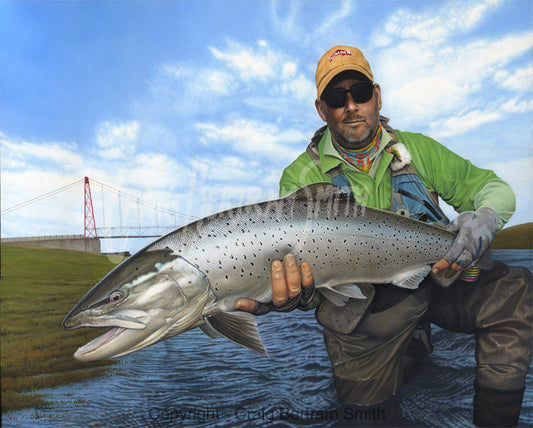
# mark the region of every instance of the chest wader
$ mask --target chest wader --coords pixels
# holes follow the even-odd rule
[[[357,284],[368,299],[362,300],[350,299],[345,306],[339,308],[324,298],[315,313],[317,320],[324,328],[325,344],[332,363],[337,394],[340,401],[347,404],[372,404],[386,400],[397,391],[406,380],[414,375],[422,362],[432,350],[429,340],[429,323],[422,324],[420,321],[428,306],[430,286],[424,281],[417,290],[402,289],[389,284]],[[429,193],[411,165],[404,160],[410,156],[404,146],[398,143],[395,133],[387,124],[388,119],[380,116],[380,123],[393,139],[385,148],[396,156],[390,166],[392,181],[392,191],[389,211],[423,221],[447,224],[448,220],[438,206],[437,196]],[[351,184],[339,165],[325,173],[336,185],[351,193]],[[320,169],[320,159],[318,145],[327,128],[323,127],[317,131],[306,151]]]
[[[384,401],[397,392],[413,373],[409,368],[409,360],[419,365],[432,350],[428,340],[430,321],[447,330],[476,334],[476,373],[474,405],[474,423],[481,426],[513,426],[518,423],[526,376],[530,364],[533,344],[533,276],[528,269],[495,262],[493,270],[481,272],[478,282],[463,278],[447,288],[437,286],[429,276],[414,290],[406,290],[387,284],[358,284],[367,299],[357,301],[350,299],[347,305],[339,309],[324,298],[316,311],[316,318],[324,328],[324,339],[331,362],[339,401],[348,404],[368,405]],[[391,168],[393,184],[390,211],[427,221],[448,223],[438,206],[435,198],[428,193],[411,166],[394,170],[394,164]],[[325,131],[326,127],[318,130],[307,150],[316,165],[320,167],[318,144]],[[351,186],[339,167],[327,173],[335,184],[351,192]],[[388,148],[393,152],[397,140],[386,118],[379,117],[383,127],[393,138]]]

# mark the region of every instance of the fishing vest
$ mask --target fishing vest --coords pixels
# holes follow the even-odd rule
[[[388,118],[380,115],[379,119],[383,128],[392,138],[385,148],[386,151],[393,154],[394,158],[389,167],[391,171],[392,183],[391,202],[388,210],[394,213],[430,223],[440,223],[445,226],[450,222],[438,205],[438,195],[434,192],[429,192],[410,163],[410,156],[405,146],[399,142],[394,130],[388,124]],[[342,188],[348,193],[353,193],[348,179],[342,170],[341,164],[324,173],[332,180],[332,183]],[[325,126],[316,131],[306,151],[319,169],[320,167],[319,143],[328,127]]]

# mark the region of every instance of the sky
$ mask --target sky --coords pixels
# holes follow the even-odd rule
[[[426,134],[480,167],[492,169],[512,186],[517,196],[517,210],[509,225],[533,221],[533,114],[533,0],[425,1],[421,0],[325,1],[192,0],[170,1],[24,1],[0,0],[0,154],[2,211],[30,199],[90,177],[97,227],[176,222],[151,208],[144,209],[108,191],[108,186],[151,204],[180,212],[179,224],[231,207],[276,198],[282,169],[303,152],[315,130],[323,124],[314,107],[316,92],[314,78],[317,60],[333,45],[344,44],[360,48],[370,63],[376,82],[381,85],[383,102],[381,113],[389,118],[393,128]],[[2,237],[83,233],[84,187],[80,185],[1,216]],[[147,240],[102,240],[103,251],[138,250]]]

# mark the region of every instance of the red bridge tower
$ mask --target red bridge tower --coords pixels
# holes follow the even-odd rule
[[[84,182],[85,209],[84,210],[84,234],[85,238],[93,237],[97,237],[93,206],[91,193],[89,181],[89,177],[85,177]]]

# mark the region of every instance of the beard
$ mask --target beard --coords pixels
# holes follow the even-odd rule
[[[370,128],[364,121],[365,118],[358,116],[352,116],[344,120],[339,124],[329,125],[332,136],[338,144],[340,144],[343,148],[353,150],[358,150],[363,148],[370,144],[376,135],[378,128],[378,123],[376,123],[374,127]],[[358,120],[362,120],[355,129],[347,123]]]

